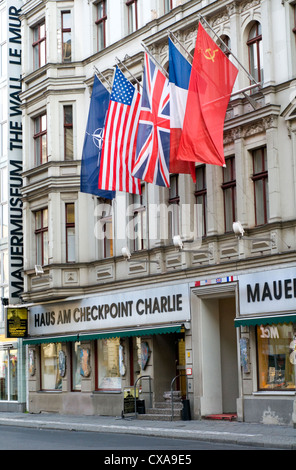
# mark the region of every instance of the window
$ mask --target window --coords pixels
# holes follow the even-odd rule
[[[232,231],[232,227],[233,223],[236,219],[237,208],[236,199],[236,185],[235,162],[235,158],[231,157],[226,159],[226,166],[223,170],[223,182],[222,186],[224,202],[224,210],[225,232]]]
[[[258,225],[266,224],[268,222],[269,214],[269,204],[268,183],[267,156],[266,147],[254,150],[252,155],[253,159],[253,174],[252,179],[254,183],[255,214],[255,223],[258,227]]]
[[[137,30],[138,28],[138,19],[137,4],[137,0],[126,0],[126,4],[128,11],[128,32],[129,34]]]
[[[8,298],[9,296],[8,281],[8,268],[9,264],[8,251],[7,249],[5,250],[1,250],[0,253],[0,297],[3,298]],[[4,306],[1,301],[0,306],[0,321],[4,321]]]
[[[15,349],[4,349],[0,351],[0,401],[18,401],[18,388],[17,384],[18,380],[17,373],[18,351]]]
[[[295,390],[295,352],[296,330],[296,324],[290,323],[288,324],[281,324],[257,326],[257,349],[258,371],[258,382],[260,390]]]
[[[172,0],[163,0],[164,6],[164,12],[165,14],[169,12],[172,8]]]
[[[44,265],[48,264],[48,209],[43,209],[35,212],[35,227],[36,249],[36,264],[40,265]]]
[[[75,262],[75,204],[73,203],[67,203],[66,206],[66,262]]]
[[[73,160],[73,109],[72,105],[67,105],[63,107],[64,129],[64,159],[67,160]]]
[[[221,49],[228,58],[230,55],[231,45],[231,41],[229,37],[225,35],[221,36],[221,38],[223,42],[220,46]]]
[[[101,233],[100,233],[98,238],[103,241],[103,258],[113,257],[113,229],[112,206],[112,201],[105,199],[99,199],[98,202],[102,209],[100,213],[101,217],[99,223],[100,221],[100,229]]]
[[[147,205],[146,196],[146,187],[143,183],[142,188],[142,195],[133,195],[132,199],[132,203],[134,207],[133,210],[134,232],[134,251],[142,250],[147,248],[147,236],[146,213],[146,209]]]
[[[120,338],[110,338],[110,339],[97,340],[97,390],[103,390],[108,391],[121,390],[121,379],[119,365],[119,360],[120,348],[122,348],[120,342]]]
[[[169,201],[169,209],[170,207],[169,216],[169,238],[172,240],[174,236],[179,235],[179,224],[180,220],[179,213],[179,193],[178,189],[179,183],[178,175],[170,175]]]
[[[99,1],[97,5],[96,6],[97,19],[95,23],[97,27],[97,50],[100,51],[104,49],[106,45],[106,27],[107,15],[106,4],[106,0],[102,0],[104,1]]]
[[[41,344],[41,390],[62,390],[62,377],[60,376],[59,365],[59,353],[62,349],[61,343],[51,343],[47,344]]]
[[[80,372],[81,368],[81,346],[80,342],[74,342],[72,345],[72,357],[71,355],[72,361],[72,390],[75,391],[81,391],[81,376]]]
[[[61,13],[62,27],[62,51],[63,55],[62,58],[62,62],[65,63],[71,62],[72,58],[72,43],[71,22],[71,12],[69,11],[64,11]]]
[[[33,28],[33,50],[34,70],[38,69],[46,64],[46,37],[45,22],[42,22]]]
[[[0,88],[0,159],[6,158],[7,154],[7,148],[8,144],[7,137],[7,120],[8,112],[7,108],[8,104],[7,93],[7,88],[8,87],[4,86]]]
[[[196,205],[201,205],[202,209],[202,230],[198,232],[205,236],[207,231],[207,199],[206,176],[206,169],[205,165],[196,167],[195,171],[196,175],[195,194]]]
[[[34,132],[35,154],[35,162],[36,166],[40,165],[47,162],[47,118],[46,114],[44,114],[34,119]]]
[[[262,43],[261,24],[256,21],[250,31],[247,43],[249,52],[249,64],[250,72],[254,79],[258,82],[263,82],[263,58]]]

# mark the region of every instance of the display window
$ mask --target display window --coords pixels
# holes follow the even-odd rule
[[[59,354],[62,349],[61,343],[51,343],[47,344],[41,344],[41,386],[42,390],[51,391],[58,390],[62,390],[62,377],[60,372],[59,361]]]
[[[81,346],[80,342],[74,342],[72,345],[72,390],[75,391],[81,391],[81,354],[82,356]]]
[[[257,326],[257,344],[258,374],[259,390],[295,391],[296,352],[296,323],[290,323],[288,324],[266,325]]]
[[[97,340],[97,389],[103,391],[121,391],[120,357],[122,352],[122,347],[120,344],[120,338],[108,338],[110,339]]]
[[[0,351],[0,401],[18,401],[17,380],[17,365],[18,353],[17,349],[5,349]]]

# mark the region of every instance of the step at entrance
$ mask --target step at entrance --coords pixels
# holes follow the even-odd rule
[[[170,421],[172,418],[172,411],[171,392],[165,392],[163,396],[164,396],[164,401],[160,402],[155,402],[154,407],[146,409],[146,414],[137,414],[137,418],[143,420],[151,420]],[[174,414],[173,419],[175,421],[182,419],[182,413],[183,405],[180,396],[180,392],[175,392],[173,395],[173,410]]]

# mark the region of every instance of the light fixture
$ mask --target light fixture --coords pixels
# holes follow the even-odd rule
[[[179,235],[175,235],[173,238],[173,243],[176,249],[177,249],[184,252],[201,253],[212,254],[212,250],[206,249],[197,248],[191,249],[184,248],[184,243],[192,243],[195,241],[192,239],[186,240],[182,240],[181,236]]]
[[[44,273],[43,269],[41,265],[35,265],[35,271],[36,275],[40,275],[44,274]]]
[[[245,231],[242,226],[242,224],[238,221],[237,221],[233,223],[233,231],[236,236],[240,239],[243,238],[244,240],[259,241],[272,242],[274,245],[275,241],[275,238],[269,238],[253,237],[249,237],[244,235]]]
[[[164,264],[162,259],[160,255],[157,255],[157,259],[155,260],[143,259],[139,259],[137,258],[134,260],[131,259],[131,254],[129,249],[127,248],[129,247],[123,247],[122,250],[122,254],[126,261],[133,262],[145,263],[154,264],[158,264],[158,265],[162,272],[164,271]]]

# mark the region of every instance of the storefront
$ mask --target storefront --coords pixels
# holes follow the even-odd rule
[[[162,401],[164,392],[169,391],[172,379],[178,375],[181,368],[185,369],[185,345],[190,333],[190,305],[188,284],[175,284],[162,287],[152,286],[147,289],[117,291],[91,297],[70,299],[64,302],[29,306],[29,337],[25,340],[28,350],[28,386],[29,394],[28,407],[30,412],[39,412],[44,411],[65,413],[100,414],[117,416],[122,414],[124,391],[136,383],[144,400]],[[148,388],[151,387],[152,397]]]
[[[239,276],[240,313],[235,322],[236,326],[240,328],[240,351],[243,376],[244,404],[244,420],[278,424],[291,424],[295,397],[296,375],[296,268],[290,267],[286,268],[253,273]]]

